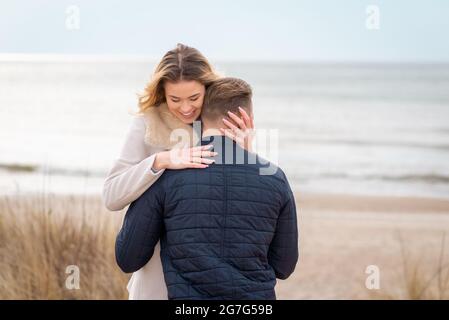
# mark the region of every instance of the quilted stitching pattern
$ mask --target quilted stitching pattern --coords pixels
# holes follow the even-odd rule
[[[207,169],[167,170],[161,178],[138,199],[130,205],[116,243],[116,255],[119,266],[126,272],[134,272],[147,263],[153,254],[154,246],[161,236],[161,257],[169,299],[276,299],[274,289],[276,278],[285,279],[294,271],[298,258],[298,234],[296,210],[294,198],[284,173],[279,168],[275,175],[260,175],[259,170],[262,165],[258,164],[212,165]],[[239,147],[233,144],[234,150]]]

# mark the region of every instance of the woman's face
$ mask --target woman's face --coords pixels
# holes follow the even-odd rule
[[[177,82],[167,82],[164,84],[165,96],[169,110],[181,121],[186,124],[192,124],[200,115],[205,93],[205,86],[197,81],[188,81],[182,80]]]

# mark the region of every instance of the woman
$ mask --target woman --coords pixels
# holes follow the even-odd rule
[[[109,210],[116,211],[121,210],[135,200],[161,176],[165,169],[206,168],[213,161],[203,157],[210,157],[217,154],[208,150],[210,146],[184,148],[177,151],[178,158],[174,160],[170,151],[177,142],[170,139],[170,134],[177,129],[182,129],[190,134],[191,146],[200,138],[192,127],[192,123],[199,118],[206,89],[215,80],[219,78],[207,60],[198,50],[178,43],[176,48],[166,53],[157,67],[150,82],[146,87],[144,93],[139,99],[139,111],[134,118],[119,157],[114,163],[104,183],[103,192],[103,200],[105,205]],[[167,290],[164,279],[160,257],[160,245],[158,242],[151,260],[141,269],[133,274],[128,285],[129,299],[167,299]],[[245,136],[245,130],[253,128],[252,119],[242,110],[241,118],[233,114],[229,114],[236,124],[224,119],[224,124],[231,130],[224,133],[247,148],[250,146],[250,136]]]

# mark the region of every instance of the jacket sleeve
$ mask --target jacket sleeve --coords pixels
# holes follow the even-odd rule
[[[299,255],[298,242],[299,244],[296,206],[294,196],[288,183],[285,177],[286,187],[286,198],[285,203],[282,207],[278,218],[275,233],[269,248],[268,257],[268,261],[275,271],[276,277],[283,280],[288,278],[293,272],[298,261]]]
[[[135,116],[127,134],[118,159],[115,160],[104,182],[102,196],[105,207],[112,211],[116,211],[121,210],[135,200],[161,176],[164,170],[160,170],[156,173],[151,169],[155,159],[155,155],[148,155],[148,146],[145,145],[144,140],[146,127],[143,118],[139,116]]]
[[[135,272],[145,265],[151,258],[153,254],[155,246],[157,243],[163,230],[163,212],[162,197],[160,189],[160,185],[156,184],[150,188],[140,197],[130,205],[126,213],[122,227],[117,236],[116,240],[115,249],[116,261],[121,270],[127,273]]]

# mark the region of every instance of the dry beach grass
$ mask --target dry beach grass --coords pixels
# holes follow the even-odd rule
[[[120,222],[120,215],[108,213],[103,209],[98,197],[90,198],[63,196],[54,197],[50,196],[1,197],[0,207],[0,299],[127,299],[126,289],[127,277],[115,266],[114,249],[115,234]],[[80,277],[79,289],[68,289],[65,280],[74,272],[67,266],[79,267]]]
[[[297,207],[299,216],[301,257],[294,274],[288,279],[277,283],[277,294],[279,299],[449,299],[449,257],[447,240],[449,236],[449,200],[337,195],[298,194]],[[99,196],[24,195],[20,196],[1,196],[0,201],[0,299],[127,299],[126,285],[129,277],[121,272],[115,264],[114,251],[114,241],[124,213],[113,213],[104,208]],[[368,290],[364,284],[368,275],[364,272],[369,264],[378,266],[380,273],[380,290]],[[80,289],[70,289],[66,287],[66,281],[70,274],[66,272],[69,265],[77,265],[80,271]]]

